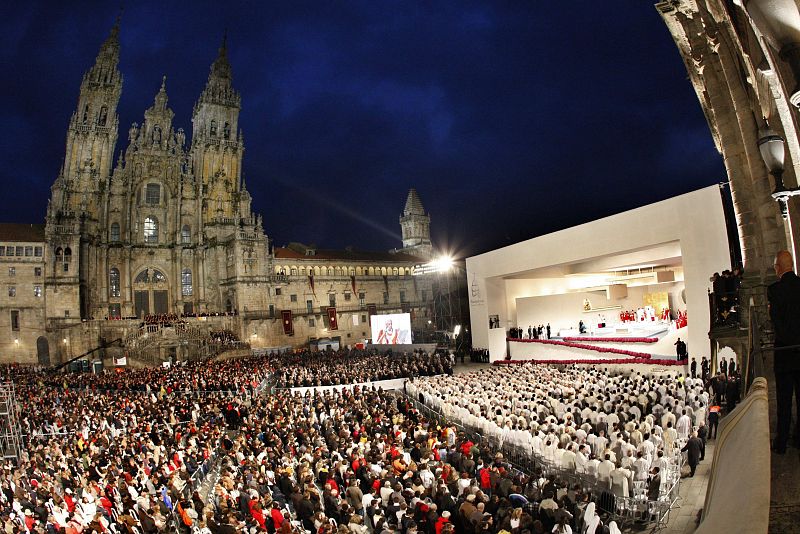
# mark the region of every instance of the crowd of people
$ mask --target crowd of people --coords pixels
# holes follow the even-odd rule
[[[549,322],[546,325],[542,324],[535,326],[529,325],[526,331],[523,327],[512,327],[508,332],[508,337],[512,339],[550,339],[551,335],[551,328]]]
[[[223,346],[235,346],[241,343],[237,335],[233,332],[229,330],[222,330],[218,331],[210,331],[210,341],[211,343]]]
[[[336,351],[314,352],[306,351],[276,355],[271,358],[271,363],[275,370],[276,387],[283,388],[325,386],[344,384],[353,384],[419,376],[428,376],[452,373],[453,358],[449,354],[420,352],[379,354],[376,350],[343,349]]]
[[[178,314],[174,313],[164,314],[146,314],[144,317],[144,324],[174,323],[181,319],[187,318],[210,317],[218,317],[237,316],[239,311],[233,310],[228,312],[212,312],[190,313],[184,313]],[[111,321],[130,320],[139,320],[143,317],[135,316],[109,315],[103,319]]]
[[[159,325],[170,326],[175,323],[179,321],[179,315],[174,313],[167,313],[163,314],[151,314],[145,315],[144,320],[144,324],[149,325],[153,325],[157,324]]]
[[[11,366],[0,369],[0,374],[14,382],[23,445],[17,466],[8,461],[0,474],[0,530],[9,533],[25,532],[72,533],[131,532],[134,526],[141,532],[164,532],[169,522],[174,502],[186,488],[191,475],[210,457],[224,436],[233,407],[228,396],[219,391],[196,395],[195,387],[214,387],[204,381],[220,380],[215,376],[225,374],[231,382],[217,384],[238,389],[237,382],[244,383],[254,369],[241,361],[203,367],[153,369],[98,375],[65,374],[53,375],[43,370]]]
[[[595,370],[528,365],[452,375],[453,358],[448,354],[385,355],[361,350],[319,353],[271,354],[218,361],[192,362],[165,368],[113,370],[100,374],[51,374],[37,367],[0,366],[0,378],[15,382],[24,447],[18,466],[7,462],[0,473],[0,532],[97,533],[165,533],[171,524],[203,534],[272,532],[446,534],[451,532],[498,533],[596,531],[607,518],[599,516],[594,488],[568,481],[549,465],[590,476],[616,496],[633,495],[642,482],[648,499],[657,500],[668,489],[681,449],[688,450],[691,474],[702,457],[708,395],[699,379],[616,374]],[[282,388],[261,396],[256,389],[269,375],[277,387],[356,383],[388,378],[411,378],[405,386],[410,397],[373,388],[297,391]],[[538,459],[545,470],[519,472],[499,453],[510,445]],[[209,495],[200,495],[191,475],[205,471],[216,453],[223,468]],[[418,398],[447,417],[430,419],[417,409]],[[450,422],[478,429],[487,439],[479,441]]]
[[[670,374],[659,376],[615,373],[602,370],[572,367],[560,369],[544,365],[529,364],[512,368],[498,367],[453,376],[418,380],[408,386],[410,394],[443,414],[446,418],[475,429],[501,447],[510,446],[540,459],[555,468],[584,475],[607,487],[619,498],[633,497],[634,482],[647,482],[649,488],[657,478],[659,486],[651,492],[657,496],[667,492],[680,472],[681,451],[689,451],[688,460],[691,476],[704,455],[707,432],[706,425],[710,396],[701,380]]]
[[[220,532],[274,531],[290,532],[299,527],[311,532],[435,534],[497,532],[571,532],[571,525],[592,524],[596,529],[599,519],[582,488],[568,487],[554,477],[526,476],[512,469],[502,456],[458,433],[454,427],[439,424],[425,418],[408,399],[373,389],[357,389],[308,393],[280,392],[266,402],[255,403],[244,418],[219,484],[215,488],[211,506],[206,504],[200,517],[203,525]]]

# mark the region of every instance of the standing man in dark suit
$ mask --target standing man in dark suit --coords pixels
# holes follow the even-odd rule
[[[657,501],[660,495],[660,489],[661,481],[660,468],[657,466],[652,468],[651,472],[651,476],[649,480],[648,487],[648,500]]]
[[[796,398],[798,417],[800,419],[800,349],[780,350],[776,349],[800,344],[800,279],[794,272],[793,260],[789,251],[779,251],[776,256],[774,267],[779,280],[768,287],[769,311],[775,334],[775,343],[774,364],[777,407],[777,435],[773,443],[773,450],[779,454],[784,454],[788,445],[791,423],[793,393]],[[795,436],[800,435],[800,424],[795,429]]]
[[[702,449],[702,443],[696,432],[693,432],[686,444],[681,450],[687,452],[687,458],[690,469],[690,477],[694,476],[696,468],[700,460]]]

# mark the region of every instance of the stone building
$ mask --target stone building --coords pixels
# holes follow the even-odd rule
[[[0,305],[2,309],[0,316],[0,329],[3,333],[0,344],[7,360],[28,359],[31,354],[35,362],[38,343],[46,351],[48,342],[42,327],[46,321],[44,292],[45,288],[45,272],[49,257],[46,254],[45,229],[43,224],[24,224],[0,223],[0,278],[2,282],[0,289]]]
[[[739,328],[711,328],[712,349],[729,346],[742,358],[739,367],[749,374],[766,376],[769,388],[771,423],[775,424],[774,352],[768,349],[772,342],[768,323],[766,288],[776,279],[772,265],[777,251],[785,249],[793,253],[796,273],[800,244],[800,203],[799,194],[800,162],[800,12],[797,0],[669,0],[656,3],[656,7],[675,41],[709,125],[714,142],[723,158],[732,195],[741,248],[744,273],[739,298],[741,305]],[[741,516],[729,513],[734,506],[722,483],[714,479],[705,502],[704,517],[698,531],[716,532],[726,530],[718,525],[727,519],[754,518],[750,531],[788,532],[796,528],[800,489],[796,477],[784,476],[795,468],[791,461],[797,457],[773,454],[770,459],[772,487],[767,489],[770,478],[753,481],[746,495],[753,508]],[[751,409],[748,433],[763,436],[755,445],[754,456],[769,457],[769,436],[752,429],[767,429],[766,413]]]
[[[0,244],[15,252],[0,259],[11,270],[17,265],[18,296],[0,300],[3,359],[25,362],[37,362],[36,339],[48,340],[51,351],[40,351],[37,361],[54,363],[95,348],[103,340],[121,339],[123,344],[134,345],[144,316],[170,314],[187,316],[204,336],[215,330],[228,330],[254,347],[298,346],[320,337],[340,337],[342,346],[369,338],[368,314],[384,311],[411,311],[417,327],[423,329],[432,306],[431,283],[424,277],[411,277],[415,266],[431,258],[430,220],[415,189],[410,189],[400,221],[404,247],[388,252],[332,251],[296,244],[275,248],[262,227],[262,217],[251,210],[252,200],[242,176],[244,141],[238,122],[242,99],[234,87],[225,39],[210,67],[208,79],[193,108],[191,137],[173,124],[165,76],[140,124],[133,123],[118,151],[118,108],[124,80],[119,70],[119,25],[115,25],[81,82],[77,106],[68,124],[64,162],[52,186],[45,226],[0,225]],[[284,328],[286,312],[291,312],[291,328]],[[176,347],[187,340],[174,340]]]
[[[783,249],[793,252],[796,262],[800,246],[800,202],[796,196],[800,166],[800,137],[798,130],[798,107],[800,103],[800,14],[795,0],[778,0],[774,2],[705,0],[670,0],[656,3],[656,8],[666,24],[685,63],[689,77],[708,122],[713,140],[724,161],[732,194],[744,273],[740,302],[754,304],[753,313],[762,322],[766,317],[766,286],[774,280],[773,262],[776,252]],[[748,341],[746,328],[735,331],[712,332],[711,337],[722,345],[731,345],[738,354],[745,354]],[[749,323],[750,313],[743,309],[741,320],[745,327]]]

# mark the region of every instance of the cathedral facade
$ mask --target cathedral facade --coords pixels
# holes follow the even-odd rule
[[[431,285],[424,277],[413,277],[414,266],[431,259],[430,221],[415,190],[410,191],[400,220],[404,247],[390,252],[370,252],[322,250],[294,243],[284,248],[273,247],[263,228],[261,216],[252,212],[252,200],[242,176],[244,141],[238,122],[242,99],[234,86],[224,39],[193,109],[191,135],[174,126],[164,77],[141,123],[132,124],[118,147],[120,125],[117,111],[124,80],[119,68],[119,25],[115,25],[81,82],[78,103],[68,125],[64,162],[52,187],[43,231],[40,225],[0,225],[0,240],[9,242],[4,249],[16,251],[20,237],[23,256],[0,255],[0,274],[25,260],[25,244],[42,253],[27,258],[40,275],[19,290],[27,298],[25,307],[16,295],[1,296],[0,345],[14,349],[14,361],[26,361],[57,362],[89,350],[103,339],[129,337],[145,316],[168,314],[203,319],[208,329],[224,327],[256,347],[298,346],[323,336],[340,337],[343,346],[369,337],[366,312],[410,311],[420,327],[424,327],[432,302]],[[284,324],[286,311],[291,312],[291,329]],[[36,285],[35,294],[28,295],[28,285]],[[9,279],[9,288],[22,278]],[[224,324],[212,324],[224,315]]]

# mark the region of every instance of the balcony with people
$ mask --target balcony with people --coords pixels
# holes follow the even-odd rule
[[[714,273],[710,280],[712,284],[709,296],[710,323],[712,331],[721,329],[738,327],[741,320],[741,305],[740,292],[742,280],[742,271],[738,268],[731,270],[725,270],[720,273]]]

